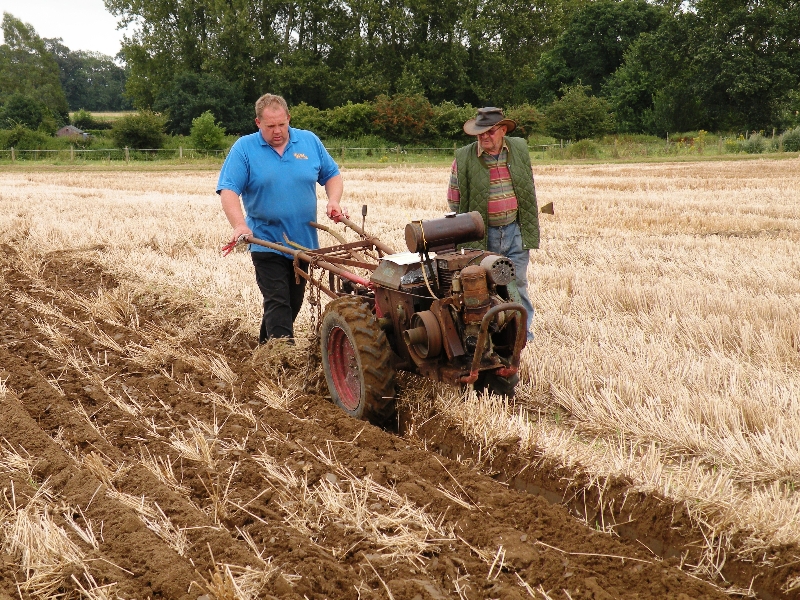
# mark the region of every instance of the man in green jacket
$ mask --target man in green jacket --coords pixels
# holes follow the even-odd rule
[[[527,289],[527,271],[529,260],[529,250],[539,248],[538,210],[530,158],[526,140],[505,136],[517,127],[513,120],[505,118],[501,109],[492,107],[478,109],[476,118],[468,120],[463,127],[466,133],[477,137],[475,142],[458,149],[452,167],[447,201],[451,211],[462,213],[478,210],[483,217],[487,233],[480,246],[509,258],[515,266],[517,285],[522,303],[527,311],[527,340],[532,341],[531,325],[534,311]]]

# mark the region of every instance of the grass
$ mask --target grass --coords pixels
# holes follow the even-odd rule
[[[536,310],[534,346],[524,354],[516,403],[462,394],[443,386],[424,387],[409,403],[423,413],[432,407],[452,421],[490,457],[498,446],[514,447],[522,456],[532,453],[588,475],[600,486],[607,477],[627,478],[635,489],[684,503],[707,537],[705,556],[694,568],[700,573],[714,573],[724,552],[758,561],[771,548],[800,542],[800,498],[795,494],[800,466],[800,296],[796,274],[800,256],[800,172],[795,161],[759,156],[757,160],[691,160],[608,164],[554,163],[534,166],[540,203],[555,202],[555,216],[542,216],[542,248],[533,253],[528,276]],[[230,232],[214,193],[217,171],[175,171],[130,169],[73,171],[55,168],[40,172],[16,169],[0,173],[0,239],[32,254],[50,249],[82,248],[124,282],[117,298],[96,297],[96,317],[129,322],[136,317],[129,307],[142,292],[204,307],[198,324],[241,319],[249,336],[256,336],[261,310],[249,260],[238,252],[222,260],[217,251]],[[381,169],[346,166],[344,204],[355,214],[363,203],[369,206],[366,229],[397,249],[404,247],[403,226],[413,219],[438,217],[444,212],[449,160],[435,165],[384,165]],[[333,518],[335,502],[383,492],[346,485],[306,494],[301,474],[275,470],[264,455],[269,481],[283,488],[286,511],[303,517],[294,526],[307,529]],[[147,347],[124,350],[148,366],[180,348],[180,338],[146,330]],[[260,394],[277,408],[291,409],[291,372],[280,372],[265,378]],[[50,332],[51,347],[76,369],[88,370],[88,356],[70,353],[71,342]],[[207,461],[197,440],[213,438],[197,424],[182,432],[186,452],[197,450],[196,462]],[[228,474],[220,471],[206,481],[217,502],[206,510],[224,510]],[[202,368],[229,377],[226,366],[210,357],[180,357],[202,362]],[[222,397],[210,401],[253,419],[241,403]],[[500,548],[481,549],[494,571],[503,559]],[[166,463],[151,458],[151,468],[170,478]],[[309,325],[308,305],[300,315],[300,330]],[[347,530],[358,530],[359,523],[336,524]]]

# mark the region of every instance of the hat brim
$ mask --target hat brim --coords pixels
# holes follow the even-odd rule
[[[476,118],[473,118],[464,123],[463,128],[465,133],[472,136],[476,136],[489,130],[496,126],[505,125],[507,129],[506,133],[511,133],[516,127],[515,121],[508,119],[504,119],[492,125],[486,126],[476,126]]]

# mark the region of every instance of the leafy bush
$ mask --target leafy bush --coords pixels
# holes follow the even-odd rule
[[[653,135],[645,134],[615,134],[611,135],[607,135],[600,139],[600,143],[604,145],[610,145],[615,143],[615,139],[618,144],[624,143],[628,144],[635,143],[645,144],[646,143],[663,143],[664,139]]]
[[[785,132],[782,137],[783,150],[787,152],[796,152],[800,151],[800,126]]]
[[[149,111],[143,111],[137,114],[127,115],[114,122],[111,132],[111,137],[119,148],[126,147],[140,149],[154,149],[161,148],[164,140],[164,130],[166,118]]]
[[[220,150],[224,148],[225,144],[225,129],[215,122],[214,116],[210,111],[206,111],[200,116],[192,120],[192,124],[190,136],[194,148],[202,150]]]
[[[433,116],[430,122],[429,131],[433,136],[446,138],[450,140],[464,140],[469,137],[463,130],[463,124],[468,120],[475,117],[477,113],[475,108],[469,104],[459,106],[449,101],[445,101],[440,104],[432,107],[433,111]]]
[[[301,103],[290,108],[290,112],[291,118],[290,123],[292,127],[312,131],[321,137],[325,137],[325,131],[326,123],[324,111],[309,105],[302,101]]]
[[[402,144],[417,143],[424,139],[430,128],[430,123],[434,114],[433,108],[429,101],[421,94],[408,95],[404,94],[396,94],[391,97],[384,95],[379,95],[375,102],[375,123],[378,133],[382,133],[386,138]]]
[[[546,110],[545,128],[548,134],[556,138],[578,140],[600,136],[612,130],[614,123],[608,102],[604,99],[587,95],[590,86],[578,85],[568,87],[562,87],[563,96],[559,99],[554,101]]]
[[[731,153],[740,153],[744,151],[745,138],[740,134],[737,138],[729,138],[725,139],[724,145],[726,152]]]
[[[367,103],[354,104],[349,102],[344,105],[324,111],[326,123],[324,130],[326,137],[358,137],[372,134],[374,130],[373,122],[376,116],[376,110],[374,105]]]
[[[600,151],[600,146],[594,141],[588,139],[584,139],[571,144],[567,147],[566,152],[567,157],[572,158],[578,158],[582,159],[599,157]]]
[[[558,143],[558,140],[552,137],[543,134],[535,133],[527,137],[528,147],[550,145]]]
[[[31,130],[23,125],[19,124],[8,130],[0,130],[0,148],[5,149],[9,149],[12,147],[19,150],[27,150],[46,149],[50,148],[55,140],[43,132]]]
[[[753,134],[744,142],[743,147],[744,152],[751,154],[759,154],[765,152],[767,145],[766,139],[761,134]]]
[[[95,119],[93,115],[88,111],[81,109],[73,113],[70,120],[71,124],[87,133],[91,130],[97,131],[104,130],[108,130],[112,128],[112,124],[108,121]]]
[[[524,104],[511,107],[505,112],[506,116],[516,122],[517,126],[511,135],[526,138],[536,133],[541,133],[544,120],[544,115],[535,106],[528,104]]]

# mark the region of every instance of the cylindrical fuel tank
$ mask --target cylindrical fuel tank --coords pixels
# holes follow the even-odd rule
[[[479,212],[475,211],[469,213],[451,214],[443,218],[413,222],[406,225],[405,232],[405,237],[408,249],[412,252],[423,252],[483,239],[485,232],[484,222]]]

